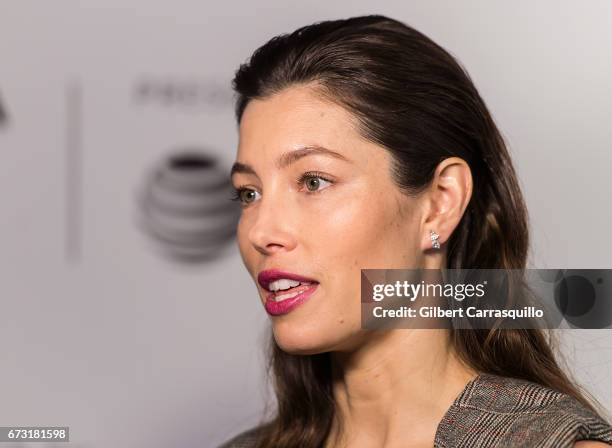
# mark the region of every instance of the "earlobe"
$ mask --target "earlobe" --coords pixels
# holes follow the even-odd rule
[[[440,244],[438,240],[439,236],[434,230],[430,230],[430,237],[432,244],[432,248],[434,249],[438,249],[440,248]]]

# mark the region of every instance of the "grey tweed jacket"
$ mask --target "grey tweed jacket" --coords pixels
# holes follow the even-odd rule
[[[577,440],[594,440],[606,442],[612,446],[612,426],[594,414],[572,397],[532,382],[485,373],[482,373],[469,382],[453,403],[444,416],[438,426],[434,442],[434,448],[493,448],[572,448]],[[253,448],[256,441],[258,426],[242,432],[217,448]]]

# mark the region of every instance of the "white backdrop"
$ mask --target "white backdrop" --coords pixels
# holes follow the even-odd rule
[[[586,2],[389,1],[376,8],[366,1],[255,2],[153,1],[138,0],[68,1],[0,0],[0,108],[7,117],[0,126],[0,366],[0,426],[20,425],[70,426],[73,447],[209,447],[255,422],[263,404],[261,345],[267,320],[235,245],[230,243],[212,262],[186,264],[164,257],[135,223],[135,192],[158,161],[181,148],[198,148],[216,156],[225,168],[234,160],[237,138],[229,84],[236,68],[260,45],[273,36],[319,20],[379,13],[407,22],[449,50],[466,67],[509,143],[531,213],[534,268],[611,268],[612,242],[606,233],[612,219],[610,192],[612,93],[612,3],[606,0]],[[612,410],[612,335],[611,331],[566,331],[566,354],[579,381]]]

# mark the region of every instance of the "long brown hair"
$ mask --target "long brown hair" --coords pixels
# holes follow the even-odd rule
[[[472,197],[460,222],[448,241],[446,268],[525,269],[529,248],[528,215],[516,174],[509,153],[492,117],[466,71],[449,53],[420,32],[401,22],[378,14],[339,20],[322,21],[273,38],[255,51],[248,61],[240,66],[232,83],[236,96],[236,116],[238,124],[250,99],[263,99],[293,85],[312,84],[314,92],[350,111],[356,118],[363,137],[385,148],[392,155],[394,182],[408,194],[416,194],[429,184],[437,165],[447,157],[460,157],[469,164],[474,182]],[[270,331],[268,361],[276,396],[276,411],[261,427],[258,447],[319,447],[325,443],[335,411],[330,353],[310,355],[292,355],[279,349]],[[556,357],[558,340],[553,332],[533,329],[450,329],[450,338],[453,348],[462,360],[477,371],[529,380],[570,395],[595,412],[598,403],[563,371]]]

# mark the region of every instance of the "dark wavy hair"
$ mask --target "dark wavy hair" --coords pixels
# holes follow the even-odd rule
[[[250,99],[264,99],[294,85],[309,85],[317,95],[343,107],[356,117],[360,135],[390,152],[393,162],[392,175],[397,186],[407,194],[417,194],[429,184],[438,164],[447,157],[458,157],[466,161],[473,173],[473,193],[465,212],[447,244],[447,268],[525,269],[529,248],[528,215],[517,177],[505,143],[490,113],[466,71],[454,57],[422,33],[399,21],[380,15],[369,15],[339,20],[322,21],[273,38],[254,52],[248,61],[239,67],[232,82],[236,96],[235,111],[238,124]],[[276,396],[276,408],[271,416],[263,416],[257,447],[320,447],[329,435],[336,408],[332,390],[332,367],[330,353],[310,355],[292,355],[279,348],[270,332],[268,354],[269,369]],[[570,395],[594,412],[600,404],[565,373],[556,357],[558,341],[553,332],[536,329],[450,329],[450,338],[453,348],[462,360],[477,371],[528,380]]]

